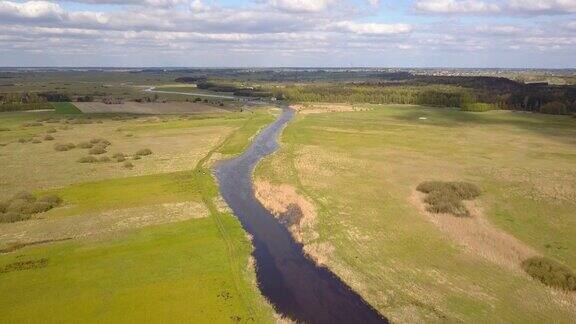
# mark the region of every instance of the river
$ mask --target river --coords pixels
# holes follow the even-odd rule
[[[387,323],[386,319],[370,306],[356,293],[326,268],[318,266],[304,254],[302,245],[296,242],[286,228],[267,210],[259,202],[255,196],[252,183],[252,176],[256,165],[263,158],[277,150],[278,146],[277,139],[284,126],[294,117],[294,111],[288,107],[282,107],[283,111],[280,117],[257,135],[247,150],[239,157],[218,163],[215,168],[215,174],[218,180],[221,194],[241,222],[246,231],[253,235],[254,255],[256,261],[258,285],[263,294],[274,306],[279,313],[297,322],[308,323]]]

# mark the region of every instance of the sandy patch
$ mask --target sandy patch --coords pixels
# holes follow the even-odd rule
[[[426,205],[423,201],[425,194],[415,191],[410,198],[412,203],[417,207],[420,213],[424,215],[444,233],[461,245],[465,247],[466,251],[479,256],[513,271],[523,272],[521,268],[521,262],[531,257],[539,255],[539,253],[511,235],[494,227],[486,220],[480,207],[473,201],[463,201],[470,213],[471,217],[457,217],[447,214],[437,214],[431,213],[426,210]]]
[[[267,209],[278,218],[281,223],[287,227],[296,241],[304,245],[304,252],[319,265],[326,265],[334,251],[334,247],[329,242],[312,242],[318,238],[318,233],[314,230],[317,220],[317,213],[314,205],[298,193],[295,188],[287,184],[275,185],[263,180],[254,180],[254,187],[256,197],[263,205]]]
[[[99,213],[88,214],[68,217],[39,219],[10,224],[0,224],[0,246],[5,247],[11,244],[65,239],[72,238],[81,238],[151,226],[182,221],[197,218],[207,217],[208,212],[203,204],[195,202],[183,202],[107,211]]]
[[[140,114],[186,114],[209,113],[223,113],[228,111],[216,107],[200,103],[184,102],[154,103],[147,103],[127,102],[120,104],[106,104],[99,102],[79,102],[73,104],[76,106],[84,113],[117,113]]]

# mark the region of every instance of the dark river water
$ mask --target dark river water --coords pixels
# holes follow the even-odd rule
[[[267,210],[259,202],[255,197],[252,184],[252,175],[256,164],[264,157],[274,152],[278,147],[277,138],[282,129],[294,117],[294,111],[284,106],[282,115],[258,135],[245,153],[234,159],[219,163],[214,170],[219,183],[221,194],[240,220],[245,229],[253,236],[254,252],[257,268],[257,277],[260,289],[265,297],[271,302],[279,313],[298,322],[309,323],[387,323],[387,320],[371,307],[357,294],[338,278],[325,268],[319,267],[304,255],[302,246],[295,241],[285,227]]]

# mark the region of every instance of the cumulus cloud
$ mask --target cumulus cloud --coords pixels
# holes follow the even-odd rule
[[[303,12],[308,13],[321,12],[326,10],[334,1],[332,0],[269,0],[268,4],[274,8],[285,11],[299,13]]]
[[[475,31],[481,33],[485,34],[498,35],[513,35],[518,34],[522,32],[522,28],[516,26],[508,25],[484,25],[476,27]]]
[[[477,14],[483,14],[496,13],[501,11],[501,8],[496,4],[486,2],[477,0],[419,0],[414,3],[414,9],[421,12],[441,14],[466,14],[470,13]]]
[[[512,15],[556,15],[576,13],[576,0],[502,0],[498,1],[480,0],[416,0],[412,7],[419,12],[433,14],[480,14],[485,15],[489,14]]]
[[[342,21],[332,25],[335,30],[343,32],[350,32],[355,34],[364,35],[391,35],[406,34],[412,32],[412,26],[408,24],[392,24],[370,23],[358,23],[350,21]]]
[[[212,0],[66,0],[86,3],[80,10],[56,0],[10,1],[0,0],[0,66],[17,63],[20,57],[29,53],[39,53],[57,58],[69,56],[78,57],[94,57],[94,65],[98,65],[100,57],[131,55],[128,64],[136,64],[138,58],[148,55],[152,59],[174,57],[173,65],[186,65],[191,56],[210,58],[220,57],[222,62],[235,62],[241,53],[243,59],[248,59],[250,54],[259,55],[258,60],[245,62],[263,62],[274,63],[280,57],[289,57],[297,61],[282,61],[290,65],[298,65],[305,56],[321,65],[332,59],[348,60],[351,56],[362,60],[369,55],[378,59],[389,53],[404,53],[400,60],[407,56],[422,57],[456,55],[464,53],[470,56],[488,52],[499,53],[503,50],[541,50],[546,47],[558,52],[576,53],[576,24],[570,15],[562,21],[549,22],[532,17],[539,15],[573,14],[573,0],[413,0],[411,7],[421,13],[458,17],[446,25],[444,17],[423,20],[412,11],[403,12],[400,7],[390,6],[391,1],[359,0],[250,0],[242,4],[228,5]],[[377,14],[371,8],[379,5],[383,7]],[[468,21],[467,15],[472,14],[479,16]],[[505,15],[513,15],[518,19],[508,20]],[[97,4],[117,4],[103,7]],[[8,62],[8,54],[14,59]],[[394,16],[387,14],[395,10]]]
[[[552,14],[550,15],[565,14],[576,13],[576,0],[509,0],[507,4],[508,11],[515,12],[525,14]]]

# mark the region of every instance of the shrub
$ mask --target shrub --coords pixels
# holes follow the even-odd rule
[[[89,153],[94,155],[98,155],[102,154],[107,153],[107,152],[105,148],[101,146],[96,146],[89,150]]]
[[[24,214],[30,207],[34,202],[35,201],[29,201],[22,199],[15,199],[11,201],[7,209],[7,212],[10,212],[18,214]]]
[[[522,267],[524,271],[534,278],[549,286],[571,291],[576,291],[576,274],[567,267],[551,259],[544,257],[533,257],[522,262]]]
[[[556,102],[551,102],[544,105],[540,108],[540,112],[546,114],[563,115],[568,114],[568,109],[566,105],[564,103],[555,101]]]
[[[141,158],[141,156],[137,155],[136,155],[131,158],[134,160],[140,160]]]
[[[5,127],[0,127],[0,132],[9,131],[10,131],[10,129]]]
[[[12,212],[9,212],[5,213],[0,213],[0,223],[12,223],[27,220],[31,218],[31,215],[20,214],[18,213]]]
[[[152,151],[151,150],[146,148],[147,149],[142,149],[137,151],[136,154],[138,156],[147,156],[152,154]]]
[[[111,145],[111,141],[110,143],[108,140],[100,138],[95,138],[91,140],[90,139],[90,143],[94,144],[98,144],[103,146],[107,146]]]
[[[59,143],[54,145],[54,149],[57,151],[69,151],[70,149],[70,147],[68,145]]]
[[[0,202],[0,213],[4,213],[6,212],[9,205],[9,203],[7,202]]]
[[[107,163],[105,162],[109,162],[112,160],[109,157],[105,156],[104,156],[100,158],[99,161],[100,162]]]
[[[52,207],[53,208],[58,206],[62,203],[62,199],[59,196],[55,195],[48,195],[38,199],[39,202],[42,202],[50,204]]]
[[[462,111],[475,112],[484,112],[493,110],[498,109],[498,108],[491,104],[485,103],[468,103],[463,105],[462,105],[461,109]]]
[[[52,135],[46,135],[45,137],[44,135],[44,140],[47,141],[51,141],[55,139]]]
[[[124,162],[126,159],[126,157],[124,153],[123,153],[117,152],[119,153],[115,153],[112,157],[114,159],[118,162]]]
[[[462,203],[462,200],[471,200],[477,197],[481,194],[481,190],[474,184],[463,182],[452,182],[426,181],[417,186],[417,190],[427,194],[427,195],[424,201],[428,204],[427,210],[434,213],[449,213],[461,217],[469,216],[469,212]]]
[[[26,191],[21,191],[13,196],[12,200],[24,200],[29,202],[33,202],[37,200],[35,196],[32,194]]]
[[[84,149],[89,149],[94,147],[94,144],[93,144],[89,142],[82,142],[78,144],[78,147]]]
[[[19,143],[27,143],[29,140],[30,139],[20,138],[18,140]]]
[[[96,157],[92,156],[85,156],[87,157],[83,157],[78,160],[79,163],[93,163],[98,162],[98,159]]]
[[[73,143],[67,143],[66,145],[69,150],[76,148],[76,145]]]
[[[135,166],[131,163],[132,162],[127,161],[122,165],[126,168],[131,169]]]
[[[39,122],[31,122],[23,124],[23,127],[34,127],[43,126],[43,123]]]
[[[31,203],[28,205],[26,207],[23,211],[23,214],[31,215],[33,214],[42,213],[47,211],[53,208],[51,204],[46,202],[36,201],[38,202]]]
[[[56,133],[57,131],[57,129],[55,128],[51,128],[46,131],[48,133]]]
[[[42,142],[41,140],[34,138],[36,139],[32,139],[31,143],[36,144],[38,144]]]

